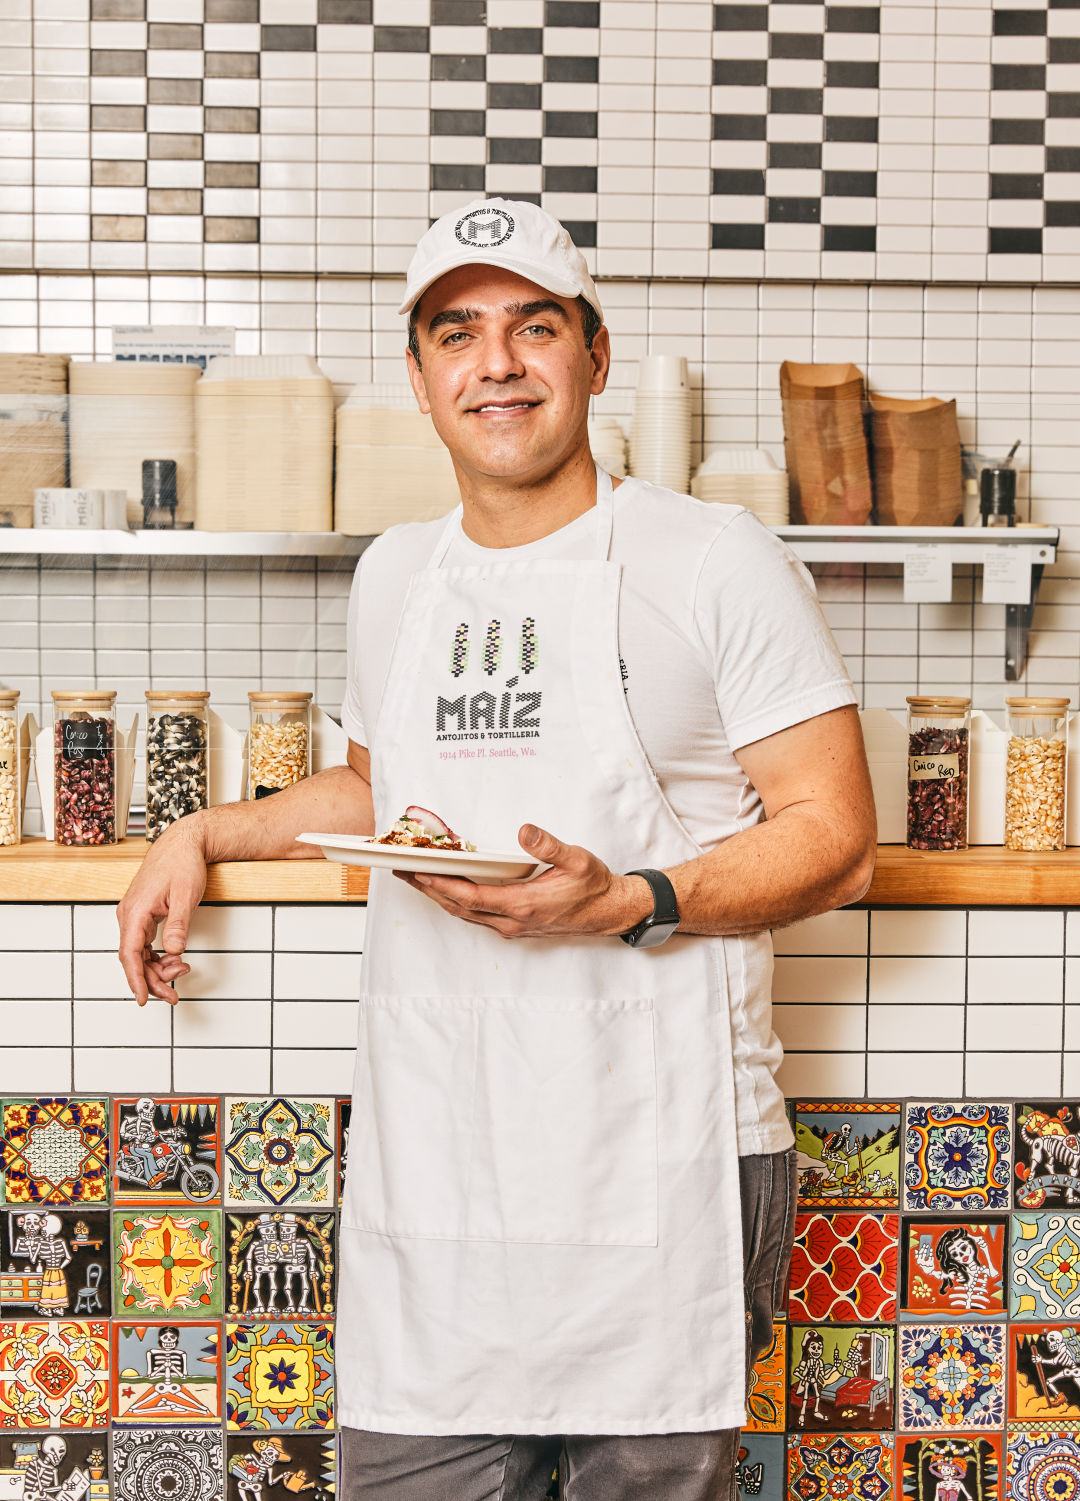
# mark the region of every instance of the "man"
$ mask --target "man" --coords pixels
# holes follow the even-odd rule
[[[547,868],[535,881],[500,887],[439,876],[372,874],[341,1248],[341,1309],[336,1338],[345,1497],[396,1501],[542,1498],[557,1461],[565,1501],[698,1501],[732,1493],[749,1358],[767,1342],[782,1293],[793,1218],[793,1141],[773,1075],[781,1054],[770,1025],[771,928],[858,899],[872,872],[875,816],[852,690],[804,568],[742,509],[703,505],[632,479],[615,486],[591,461],[587,432],[588,401],[604,389],[610,354],[598,296],[583,259],[559,224],[532,204],[489,200],[444,217],[421,240],[406,280],[410,383],[453,458],[463,505],[448,521],[394,528],[370,547],[357,570],[349,616],[348,763],[260,803],[218,808],[180,821],[155,844],[120,908],[121,956],[134,993],[174,1000],[190,914],[203,893],[206,861],[313,855],[293,841],[301,831],[383,832],[413,803],[431,809],[483,850],[521,849]]]

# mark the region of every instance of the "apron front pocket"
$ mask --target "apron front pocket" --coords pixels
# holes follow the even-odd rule
[[[528,999],[366,998],[361,1002],[360,1067],[353,1101],[343,1223],[354,1228],[403,1236],[532,1243],[654,1246],[657,1242],[657,1094],[652,1003]]]

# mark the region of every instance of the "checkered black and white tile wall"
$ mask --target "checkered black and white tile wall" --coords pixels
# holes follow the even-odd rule
[[[571,226],[601,276],[875,277],[914,280],[1074,280],[1080,240],[1080,13],[1074,5],[961,3],[801,3],[694,0],[8,0],[2,34],[5,211],[0,218],[0,264],[17,269],[397,273],[427,221],[468,193],[535,195]]]

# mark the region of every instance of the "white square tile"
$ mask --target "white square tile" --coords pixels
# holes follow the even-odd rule
[[[63,998],[71,995],[71,958],[68,952],[5,951],[0,968],[0,997],[30,1001],[37,998]]]
[[[969,927],[968,952],[973,955],[1060,955],[1063,951],[1063,913],[1048,911],[1015,911],[994,909],[980,911],[974,910],[969,913]]]
[[[293,954],[277,952],[274,956],[274,1000],[354,1000],[359,996],[361,960],[359,954]]]
[[[1062,960],[1052,958],[1021,958],[996,957],[968,959],[968,999],[970,1008],[975,1009],[984,1004],[999,1004],[1005,1006],[1061,1005],[1063,994]]]
[[[794,1052],[785,1055],[777,1073],[777,1082],[787,1098],[806,1097],[818,1098],[822,1097],[859,1098],[865,1094],[866,1063],[863,1053],[835,1054],[811,1052],[807,1053]]]
[[[935,909],[903,911],[875,910],[870,913],[870,952],[874,955],[918,955],[934,957],[965,954],[966,916],[964,912]]]
[[[280,955],[289,952],[312,952],[330,954],[363,952],[367,906],[344,904],[331,906],[289,905],[274,908],[274,943],[276,953]]]
[[[866,912],[850,910],[837,910],[773,931],[774,953],[786,955],[860,955],[865,954],[868,916]]]
[[[271,1067],[271,1053],[269,1048],[247,1047],[176,1047],[173,1054],[173,1086],[175,1090],[208,1093],[239,1090],[249,1094],[265,1093],[270,1089]]]
[[[74,1089],[81,1092],[92,1091],[127,1093],[151,1091],[166,1093],[171,1087],[171,1059],[169,1049],[164,1047],[133,1047],[127,1046],[105,1047],[88,1046],[77,1048],[74,1053]],[[192,1086],[201,1089],[203,1085]]]
[[[28,1095],[61,1094],[79,1086],[72,1083],[72,1053],[69,1048],[42,1046],[21,1047],[0,1045],[0,1076],[9,1081],[18,1080],[18,1090]]]
[[[325,1000],[284,1001],[276,1000],[273,1005],[274,1048],[304,1048],[314,1044],[327,1048],[352,1049],[356,1047],[359,1006],[357,1001]]]
[[[351,1092],[353,1080],[354,1051],[316,1048],[308,1049],[275,1049],[273,1057],[273,1087],[276,1092],[291,1096],[316,1090],[323,1092],[330,1090],[335,1094],[347,1094]]]
[[[867,1091],[871,1097],[902,1097],[928,1091],[944,1098],[963,1094],[963,1053],[947,1053],[942,1051],[929,1054],[923,1052],[869,1053],[867,1060]]]
[[[944,1006],[963,1003],[965,996],[965,960],[957,957],[897,957],[893,958],[872,958],[869,962],[869,981],[871,1006],[883,1004]]]
[[[935,1053],[939,1051],[961,1051],[964,1046],[964,1009],[958,1006],[948,1007],[937,1006],[872,1004],[869,1008],[868,1023],[868,1046],[873,1052],[893,1051],[898,1052]]]
[[[68,950],[71,945],[71,908],[65,904],[1,904],[0,909],[0,949]]]
[[[966,1059],[966,1090],[968,1095],[980,1098],[994,1095],[1014,1098],[1056,1096],[1061,1088],[1062,1061],[1060,1053],[1041,1053],[1025,1051],[1018,1054],[1005,1052],[992,1053],[968,1052]]]
[[[269,1048],[272,1036],[271,1019],[271,1004],[269,1000],[239,1000],[233,1001],[183,999],[173,1012],[173,1043],[175,1048]]]

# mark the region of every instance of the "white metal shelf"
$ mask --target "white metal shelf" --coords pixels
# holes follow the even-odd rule
[[[845,563],[900,563],[904,571],[904,597],[907,602],[948,602],[952,597],[952,567],[956,563],[983,567],[983,601],[1006,605],[1005,680],[1016,681],[1022,672],[1029,629],[1043,568],[1055,560],[1059,536],[1057,527],[980,528],[782,526],[773,529],[804,562]],[[0,557],[19,555],[63,558],[110,557],[166,557],[357,558],[372,539],[333,532],[219,532],[188,529],[134,530],[0,528]]]

